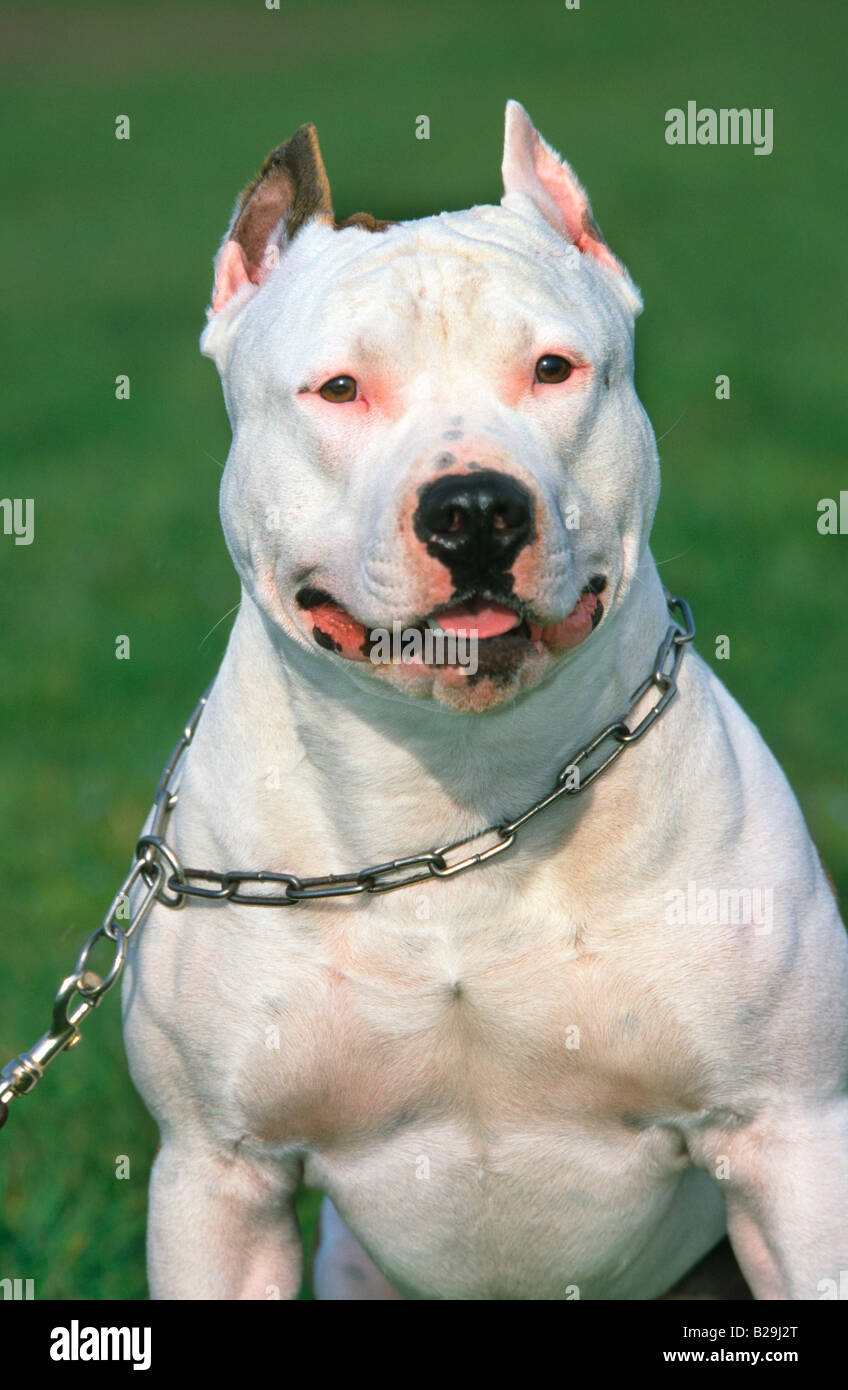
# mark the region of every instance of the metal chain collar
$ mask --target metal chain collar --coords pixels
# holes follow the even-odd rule
[[[550,791],[513,820],[499,823],[466,839],[349,873],[304,877],[280,871],[217,871],[184,867],[162,836],[177,801],[176,780],[182,756],[191,743],[210,692],[204,693],[172,752],[156,790],[149,830],[139,838],[131,867],[101,923],[85,942],[72,973],[63,980],[55,999],[51,1026],[32,1049],[12,1059],[0,1073],[0,1127],[6,1119],[8,1103],[34,1089],[52,1059],[81,1041],[80,1024],[117,982],[125,965],[128,941],[146,919],[156,900],[173,909],[182,908],[189,899],[215,900],[253,906],[289,907],[304,901],[392,891],[434,878],[447,879],[507,851],[527,823],[563,796],[574,796],[585,790],[632,744],[638,741],[664,712],[677,693],[677,676],[685,646],[696,635],[691,611],[684,599],[665,595],[672,620],[659,647],[652,670],[632,696],[627,714],[607,725],[560,768]],[[91,953],[101,938],[108,938],[116,946],[112,963],[104,977],[88,968]],[[628,723],[644,696],[655,686],[660,696],[634,728]],[[494,842],[457,859],[445,857],[494,836]],[[610,747],[584,777],[580,772],[587,760],[607,743]],[[282,886],[282,891],[262,892],[246,891],[246,884]],[[130,894],[140,879],[145,889],[130,913]],[[681,615],[682,625],[674,618],[675,610]]]

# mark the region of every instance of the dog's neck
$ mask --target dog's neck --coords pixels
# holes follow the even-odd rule
[[[549,790],[560,767],[606,725],[628,711],[632,693],[647,675],[670,618],[652,557],[647,552],[628,595],[588,641],[569,655],[543,683],[502,707],[482,714],[456,713],[432,701],[405,697],[367,672],[351,672],[319,651],[306,651],[270,625],[250,596],[245,594],[204,724],[204,734],[228,750],[220,775],[228,780],[210,789],[212,803],[261,830],[261,839],[283,833],[299,816],[329,836],[327,859],[334,860],[333,839],[340,854],[373,861],[414,852],[476,832],[488,824],[518,814]]]

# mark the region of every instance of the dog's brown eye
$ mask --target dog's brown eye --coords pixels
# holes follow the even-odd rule
[[[568,360],[561,356],[553,354],[546,354],[540,358],[536,364],[535,373],[536,380],[544,384],[555,384],[564,381],[571,375],[572,365]]]
[[[357,396],[358,389],[356,379],[346,375],[342,375],[327,381],[319,390],[319,394],[323,399],[333,403],[344,403],[354,401]]]

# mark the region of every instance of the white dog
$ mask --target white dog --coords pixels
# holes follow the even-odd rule
[[[503,202],[390,226],[362,214],[336,228],[314,128],[304,125],[241,198],[220,255],[203,351],[217,361],[234,436],[221,491],[222,525],[244,592],[226,656],[186,759],[167,843],[182,866],[285,873],[295,899],[304,879],[419,855],[412,886],[268,906],[191,898],[178,913],[159,903],[132,945],[125,992],[126,1038],[133,1076],[162,1131],[150,1189],[149,1272],[155,1298],[296,1298],[303,1264],[293,1199],[302,1180],[326,1193],[314,1275],[319,1298],[650,1299],[663,1296],[728,1234],[756,1299],[821,1299],[848,1269],[848,944],[835,902],[791,790],[751,722],[677,631],[650,679],[671,618],[647,543],[660,487],[655,439],[631,379],[637,290],[602,238],[580,184],[514,102],[507,107]],[[372,635],[397,623],[410,633],[470,634],[478,669],[454,660],[372,664]],[[452,877],[444,870],[510,837],[473,838],[518,817],[551,789],[569,790],[518,830],[511,848]],[[636,742],[619,738],[666,694],[673,662],[679,694]],[[588,787],[588,774],[616,748],[622,754]],[[574,757],[612,724],[594,753]]]

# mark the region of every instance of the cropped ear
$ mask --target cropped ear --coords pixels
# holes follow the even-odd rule
[[[626,270],[609,249],[593,216],[588,197],[569,165],[547,143],[535,128],[523,106],[515,101],[508,101],[506,109],[504,153],[502,166],[505,200],[512,194],[522,194],[531,200],[553,228],[567,238],[582,254],[593,257],[620,276],[626,299],[636,313],[642,308],[641,300]]]
[[[275,264],[283,242],[291,239],[303,225],[313,220],[333,223],[332,199],[315,128],[311,123],[301,126],[290,140],[273,151],[266,160],[259,175],[240,195],[226,238],[216,259],[216,278],[211,312],[215,314],[246,284],[260,285]]]

